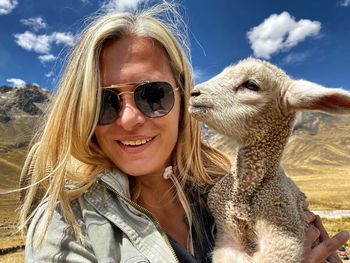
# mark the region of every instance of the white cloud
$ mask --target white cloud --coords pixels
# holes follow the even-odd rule
[[[40,61],[44,63],[45,62],[50,62],[55,60],[56,58],[54,55],[50,54],[45,54],[43,55],[39,55],[38,57]]]
[[[350,6],[350,0],[344,0],[340,2],[340,5],[344,7]]]
[[[205,75],[206,75],[204,71],[204,70],[201,69],[197,67],[196,66],[193,70],[193,77],[195,81],[196,84],[203,82],[205,79]]]
[[[14,34],[16,43],[23,48],[29,51],[33,51],[37,53],[46,54],[50,52],[51,46],[51,40],[50,36],[46,35],[37,35],[31,32],[27,31],[21,34]]]
[[[73,33],[67,32],[54,32],[51,36],[51,40],[55,42],[57,44],[64,44],[69,46],[73,46],[75,42],[75,37],[71,34]]]
[[[18,87],[25,87],[26,82],[24,80],[16,78],[9,78],[11,79],[6,79],[7,82],[12,83],[13,86]]]
[[[53,43],[58,44],[62,44],[70,46],[74,45],[75,39],[73,35],[69,32],[55,32],[50,35],[42,34],[44,35],[37,35],[27,30],[26,32],[19,34],[14,35],[16,43],[23,48],[29,51],[33,51],[42,54],[49,55]]]
[[[17,0],[0,0],[0,15],[3,15],[11,13],[13,9],[17,6],[18,2]]]
[[[30,27],[31,28],[36,32],[47,27],[47,25],[45,21],[44,21],[42,17],[33,17],[31,18],[25,19],[21,19],[20,22],[25,25]]]
[[[50,78],[55,74],[53,73],[55,72],[52,71],[48,72],[46,75],[45,73],[45,77]]]
[[[130,10],[135,10],[140,3],[147,1],[148,0],[108,0],[103,3],[101,8],[106,11],[108,12],[112,12]]]
[[[286,56],[282,59],[282,63],[285,64],[293,64],[298,63],[303,61],[310,56],[310,54],[305,52],[301,53],[291,53]]]
[[[266,19],[259,25],[251,29],[247,34],[248,39],[255,56],[269,59],[273,54],[293,47],[305,40],[306,37],[318,35],[321,28],[321,23],[317,21],[313,21],[305,19],[297,21],[287,12],[284,12],[280,14],[274,14]]]
[[[90,0],[80,0],[83,4],[84,6],[88,5],[92,5],[91,4]]]

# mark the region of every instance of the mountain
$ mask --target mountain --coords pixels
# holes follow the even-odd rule
[[[300,115],[295,125],[294,130],[283,156],[283,163],[287,172],[307,195],[312,209],[349,209],[350,205],[350,116],[332,116],[315,112],[305,112]],[[23,88],[0,87],[0,191],[18,188],[18,183],[21,170],[27,151],[27,147],[40,121],[40,117],[48,104],[51,94],[45,90],[31,84]],[[0,202],[0,253],[8,253],[23,249],[23,237],[13,235],[15,226],[16,216],[15,209],[18,205],[18,193],[1,195]],[[217,134],[204,126],[203,138],[210,144],[220,149],[233,159],[235,150],[235,146],[226,138]]]
[[[282,163],[288,175],[292,177],[299,187],[307,194],[310,204],[313,209],[350,209],[350,115],[328,115],[318,112],[302,112],[299,116],[294,127],[293,133],[285,149],[283,156]],[[210,144],[226,153],[232,160],[235,155],[235,145],[227,138],[209,131],[207,138]]]
[[[23,165],[28,145],[35,131],[37,123],[45,108],[51,96],[49,92],[33,84],[28,84],[22,88],[14,88],[6,86],[0,86],[0,174],[1,178],[0,185],[0,191],[18,188],[18,183],[22,165]],[[0,202],[0,238],[8,230],[13,221],[14,209],[17,205],[18,199],[18,193],[1,195]]]
[[[33,135],[35,124],[45,108],[50,97],[50,93],[45,90],[33,84],[28,84],[22,88],[14,88],[6,86],[0,86],[0,130],[1,134],[0,139],[0,153],[5,153],[11,148],[19,148],[27,145]]]
[[[332,116],[317,112],[304,112],[299,117],[295,125],[294,130],[283,156],[283,164],[288,172],[305,191],[312,192],[315,197],[310,198],[322,208],[341,207],[349,209],[350,204],[350,116]],[[29,84],[22,88],[13,88],[5,86],[0,86],[0,174],[1,178],[0,189],[9,189],[17,187],[19,175],[27,151],[27,147],[40,121],[40,117],[50,99],[51,94],[33,84]],[[204,128],[204,138],[212,145],[222,150],[234,159],[235,146],[228,139],[217,135],[208,128]],[[349,201],[329,203],[329,201],[317,201],[325,198],[337,200],[342,199]],[[328,193],[321,192],[321,188]]]

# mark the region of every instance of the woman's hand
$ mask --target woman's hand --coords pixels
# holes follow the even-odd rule
[[[349,234],[347,231],[343,231],[330,238],[323,225],[319,216],[314,214],[308,210],[305,211],[310,223],[309,227],[306,232],[306,237],[304,255],[304,259],[303,263],[340,263],[342,262],[338,255],[336,251],[340,245],[344,244],[349,238]],[[313,247],[314,242],[319,238],[319,243],[317,246]]]

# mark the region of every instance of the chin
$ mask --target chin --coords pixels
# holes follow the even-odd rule
[[[157,175],[162,174],[166,166],[151,166],[149,162],[146,163],[148,164],[142,163],[136,163],[125,165],[118,165],[119,169],[129,176],[138,177],[148,175]]]

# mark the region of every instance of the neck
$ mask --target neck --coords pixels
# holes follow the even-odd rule
[[[159,184],[154,184],[152,188],[150,188],[141,184],[140,202],[145,208],[149,208],[150,210],[159,209],[161,210],[169,206],[174,203],[174,200],[178,198],[176,198],[176,193],[175,188],[172,183],[171,180],[167,180],[161,179],[165,182],[163,182]]]
[[[176,189],[171,179],[164,180],[162,176],[157,176],[160,180],[152,178],[150,181],[146,176],[139,180],[141,191],[138,203],[152,214],[158,221],[165,232],[172,237],[185,248],[192,253],[192,242],[190,236],[191,231],[186,219],[184,208],[176,192]]]
[[[268,133],[262,138],[246,146],[239,147],[236,162],[236,189],[240,189],[245,194],[252,194],[260,184],[263,179],[277,176],[283,152],[291,132],[291,128],[281,126],[277,123],[275,127],[279,127]]]

